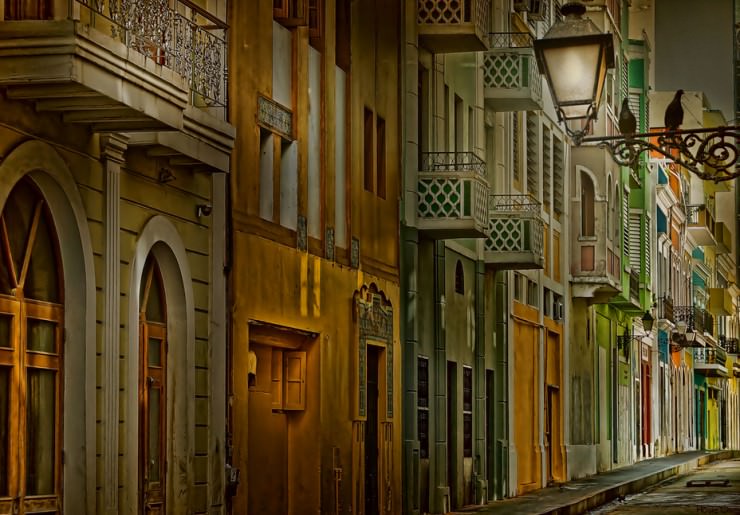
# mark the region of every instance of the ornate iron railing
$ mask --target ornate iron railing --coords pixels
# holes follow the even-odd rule
[[[489,48],[533,48],[533,38],[531,32],[491,32],[489,35]]]
[[[678,323],[682,322],[686,323],[687,331],[693,331],[697,330],[695,316],[695,310],[694,306],[674,306],[674,312],[675,322]],[[702,328],[703,331],[703,325]]]
[[[541,209],[541,205],[539,201],[535,199],[532,195],[506,195],[496,194],[489,196],[489,210],[492,212],[506,211],[517,212],[525,211],[539,214]]]
[[[664,296],[659,299],[658,304],[658,318],[667,320],[673,322],[674,320],[674,309],[673,302],[671,297]]]
[[[204,107],[212,106],[225,107],[227,103],[227,53],[226,24],[203,8],[189,0],[75,0],[82,8],[81,19],[99,27],[106,25],[97,23],[94,18],[101,17],[108,21],[111,36],[156,63],[175,72],[187,80],[190,90],[194,93],[193,102]]]
[[[727,353],[732,354],[738,354],[740,351],[740,344],[738,338],[725,338],[723,342],[721,339],[721,345]]]

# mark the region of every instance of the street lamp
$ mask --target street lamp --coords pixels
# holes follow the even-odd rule
[[[636,168],[641,154],[647,151],[653,151],[671,160],[702,179],[718,182],[740,178],[740,170],[735,166],[740,156],[737,143],[740,139],[740,126],[728,126],[694,129],[678,129],[603,137],[587,136],[597,115],[608,68],[614,68],[614,48],[611,34],[601,32],[592,21],[585,17],[586,8],[579,0],[567,3],[560,8],[564,18],[553,25],[543,38],[534,41],[534,49],[539,69],[548,83],[558,117],[575,144],[592,143],[607,149],[617,164]]]
[[[560,7],[564,18],[553,25],[543,38],[534,42],[534,49],[539,69],[545,76],[548,83],[560,122],[564,123],[567,131],[578,144],[589,129],[592,121],[596,118],[608,69],[614,67],[614,51],[612,35],[603,33],[598,28],[591,20],[584,16],[586,9],[584,5],[572,1]]]
[[[640,335],[635,335],[632,333],[625,327],[623,335],[618,337],[618,344],[627,360],[629,359],[629,348],[632,341],[637,341],[642,342],[644,338],[648,337],[651,334],[655,320],[649,311],[646,311],[642,317],[641,317],[644,333]]]

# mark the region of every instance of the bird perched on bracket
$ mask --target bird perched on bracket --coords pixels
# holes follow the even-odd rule
[[[682,123],[684,112],[681,103],[681,98],[684,93],[682,89],[677,90],[673,99],[668,105],[665,112],[664,119],[665,127],[671,131],[676,131]]]
[[[624,98],[619,117],[619,129],[621,134],[632,136],[636,131],[637,125],[637,121],[634,115],[629,108],[628,98]]]

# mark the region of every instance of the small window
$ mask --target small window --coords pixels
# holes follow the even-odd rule
[[[364,112],[364,189],[373,192],[374,167],[373,152],[373,111],[365,107]]]
[[[427,459],[429,456],[429,383],[428,385],[429,375],[428,370],[429,362],[428,358],[419,356],[418,360],[417,379],[417,427],[420,449],[420,459]]]
[[[385,121],[382,117],[377,117],[376,124],[376,161],[377,195],[381,198],[386,199],[386,158]]]
[[[465,294],[464,275],[463,265],[459,259],[456,264],[455,275],[455,292],[459,294]]]
[[[464,365],[463,370],[463,457],[472,457],[473,425],[472,421],[473,401],[473,372],[472,368]]]
[[[595,222],[594,218],[595,214],[595,191],[593,182],[587,173],[581,171],[581,236],[595,236]]]
[[[284,351],[275,348],[272,352],[271,375],[272,409],[289,411],[304,410],[306,401],[306,351]]]
[[[538,307],[539,303],[538,292],[538,285],[535,281],[527,280],[527,304],[534,307]]]

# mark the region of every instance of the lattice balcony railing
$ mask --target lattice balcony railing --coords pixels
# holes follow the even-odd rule
[[[521,50],[500,50],[491,50],[484,53],[483,78],[485,88],[516,89],[529,88],[534,99],[539,100],[542,96],[542,82],[536,64],[533,51]]]
[[[429,152],[423,154],[421,166],[418,176],[418,199],[417,213],[420,218],[443,220],[473,219],[485,228],[487,217],[487,204],[488,186],[485,176],[485,162],[472,152]]]
[[[489,35],[489,48],[532,48],[533,46],[533,38],[531,32],[491,32]]]
[[[75,0],[81,7],[81,19],[101,30],[105,28],[113,38],[120,40],[127,48],[137,51],[155,63],[173,71],[186,79],[190,89],[195,95],[193,101],[208,106],[225,107],[227,102],[227,25],[203,8],[189,0]]]
[[[431,25],[440,25],[463,24],[473,23],[476,27],[476,31],[485,34],[488,30],[488,18],[490,5],[489,0],[417,0],[418,4],[417,19],[419,24]]]
[[[542,256],[544,251],[544,223],[540,216],[540,203],[530,195],[491,195],[489,199],[489,210],[490,218],[484,246],[486,251],[499,252],[530,252],[538,256]]]

